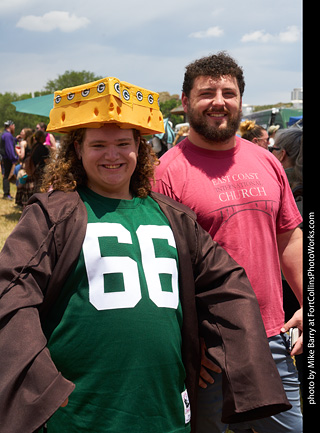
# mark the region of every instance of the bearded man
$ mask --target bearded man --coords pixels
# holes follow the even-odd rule
[[[276,416],[230,426],[235,433],[256,431],[266,433],[273,431],[279,433],[292,432],[301,433],[302,427],[298,377],[291,356],[302,352],[302,336],[293,349],[288,350],[286,331],[292,327],[298,327],[302,333],[302,309],[298,310],[290,321],[284,323],[281,270],[302,307],[302,233],[299,227],[301,217],[295,203],[283,168],[270,152],[236,135],[241,117],[242,100],[245,84],[242,68],[225,51],[199,59],[187,66],[183,82],[182,104],[190,124],[190,135],[162,156],[156,172],[155,190],[171,197],[195,211],[199,223],[245,270],[257,297],[270,348],[282,379],[292,409]],[[227,426],[221,422],[222,392],[220,368],[212,363],[203,348],[203,362],[200,397],[198,403],[197,433],[217,433],[226,431]],[[204,367],[213,369],[212,376]],[[247,393],[247,399],[255,398]],[[208,327],[216,325],[207,323]]]

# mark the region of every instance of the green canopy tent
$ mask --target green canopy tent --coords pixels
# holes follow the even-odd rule
[[[54,94],[51,94],[38,97],[17,101],[11,103],[16,107],[16,111],[24,113],[39,115],[49,117],[50,110],[53,108]]]

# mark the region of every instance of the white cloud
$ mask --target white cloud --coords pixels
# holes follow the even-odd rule
[[[243,42],[261,42],[266,43],[272,40],[273,38],[273,36],[271,34],[267,33],[263,30],[259,30],[254,32],[243,35],[242,39],[240,40]]]
[[[245,34],[241,39],[242,42],[256,42],[267,43],[272,42],[291,43],[299,41],[301,37],[300,30],[297,26],[288,26],[286,31],[274,35],[266,32],[265,30],[260,30]]]
[[[32,31],[49,32],[53,30],[59,29],[63,32],[72,32],[79,29],[87,26],[91,22],[85,17],[78,17],[74,14],[70,14],[69,12],[61,11],[53,11],[46,13],[42,16],[29,15],[21,18],[15,26],[27,30]]]
[[[279,33],[279,39],[281,42],[290,43],[299,41],[301,38],[301,34],[300,29],[296,26],[289,26],[285,32],[283,32]]]
[[[196,32],[190,34],[189,37],[196,38],[202,38],[219,37],[223,35],[224,33],[224,31],[218,26],[214,26],[216,27],[211,27],[204,31],[200,31]]]

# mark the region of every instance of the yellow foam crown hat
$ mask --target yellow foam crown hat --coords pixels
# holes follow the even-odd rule
[[[108,77],[97,81],[82,85],[64,89],[54,93],[54,106],[50,113],[50,121],[46,131],[63,133],[80,128],[98,128],[107,123],[117,123],[121,128],[128,129],[134,128],[140,130],[143,135],[162,133],[164,132],[163,118],[159,106],[158,100],[159,94],[119,80],[113,77]]]

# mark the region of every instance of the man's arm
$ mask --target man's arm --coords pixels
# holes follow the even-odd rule
[[[199,334],[204,339],[207,350],[205,364],[202,356],[202,366],[206,367],[207,360],[211,361],[222,370],[222,377],[224,393],[224,400],[222,418],[223,422],[238,422],[238,421],[270,416],[267,407],[271,402],[276,402],[279,397],[285,398],[283,387],[277,368],[271,354],[257,299],[244,271],[227,253],[221,246],[212,241],[211,237],[199,227],[199,235],[197,241],[199,247],[197,256],[193,266],[195,279],[197,309],[199,324]],[[280,404],[275,411],[280,412],[289,408]],[[202,353],[206,348],[202,345]],[[202,374],[202,380],[206,379]],[[274,383],[270,383],[271,377]]]
[[[298,227],[294,229],[277,235],[277,240],[281,267],[283,274],[295,295],[301,307],[283,327],[280,331],[284,332],[288,331],[291,327],[298,327],[302,333],[290,355],[296,355],[302,352],[302,339],[303,323],[302,316],[303,294],[303,282],[302,278],[303,274],[302,269],[303,269],[302,260],[303,255],[302,248],[302,230]]]

